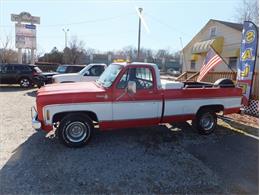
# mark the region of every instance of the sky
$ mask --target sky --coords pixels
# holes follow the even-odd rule
[[[132,0],[110,1],[103,1],[99,0],[93,1],[82,1],[77,0],[71,1],[60,0],[30,1],[0,0],[0,38],[3,43],[7,35],[12,38],[12,46],[14,47],[15,39],[15,33],[14,22],[11,22],[11,13],[18,14],[24,11],[31,13],[31,15],[40,17],[41,22],[37,27],[37,52],[42,53],[49,52],[53,47],[57,47],[59,50],[63,50],[65,45],[65,35],[62,29],[69,29],[68,36],[68,40],[75,38],[84,41],[86,49],[93,48],[101,52],[117,50],[127,46],[137,47],[138,29],[138,16],[136,11],[136,7],[143,7],[143,15],[148,28],[147,32],[142,24],[141,41],[141,47],[148,48],[155,50],[160,49],[168,49],[173,52],[181,50],[200,30],[210,19],[214,19],[235,22],[236,9],[242,0],[173,0],[169,1],[159,0],[136,1]]]

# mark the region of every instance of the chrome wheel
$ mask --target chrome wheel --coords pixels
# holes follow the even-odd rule
[[[214,125],[215,121],[213,116],[209,113],[205,113],[202,117],[201,115],[200,122],[200,126],[206,131],[211,130]]]
[[[29,87],[30,85],[30,81],[26,78],[24,78],[20,80],[20,86],[25,87]]]
[[[58,136],[61,142],[65,145],[69,147],[81,147],[86,145],[90,140],[92,135],[93,129],[94,128],[93,123],[91,119],[89,119],[88,115],[76,113],[74,114],[69,114],[62,119],[59,123],[58,129],[57,130]]]
[[[77,121],[70,123],[66,128],[65,130],[65,134],[68,140],[71,142],[77,143],[82,141],[83,140],[88,136],[89,136],[89,127],[82,122],[78,121]]]

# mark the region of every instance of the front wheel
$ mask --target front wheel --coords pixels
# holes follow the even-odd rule
[[[93,125],[92,121],[88,118],[88,116],[81,114],[71,114],[62,119],[58,128],[58,136],[62,143],[65,145],[69,147],[81,147],[87,144],[89,141],[91,137],[93,130]]]
[[[196,117],[192,122],[192,126],[196,129],[197,129],[200,134],[206,135],[210,134],[216,129],[217,123],[217,118],[216,113],[208,110],[201,110],[203,111],[199,111],[199,112],[196,116]]]
[[[30,79],[26,78],[23,78],[19,80],[19,83],[21,87],[26,88],[30,87],[32,85],[32,81],[31,83]]]

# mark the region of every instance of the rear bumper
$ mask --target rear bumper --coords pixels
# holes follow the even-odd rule
[[[41,128],[41,123],[42,122],[38,121],[37,117],[38,119],[38,114],[34,106],[33,108],[32,106],[31,111],[32,125],[32,127],[36,130],[40,130]]]

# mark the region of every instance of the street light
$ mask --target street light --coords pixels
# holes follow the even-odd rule
[[[139,61],[140,53],[140,46],[141,32],[141,17],[140,17],[143,10],[142,8],[138,8],[139,12],[140,12],[139,21],[138,37],[138,45],[137,58]]]
[[[68,28],[64,29],[65,28],[62,29],[65,34],[65,48],[67,48],[67,32],[70,30]]]

